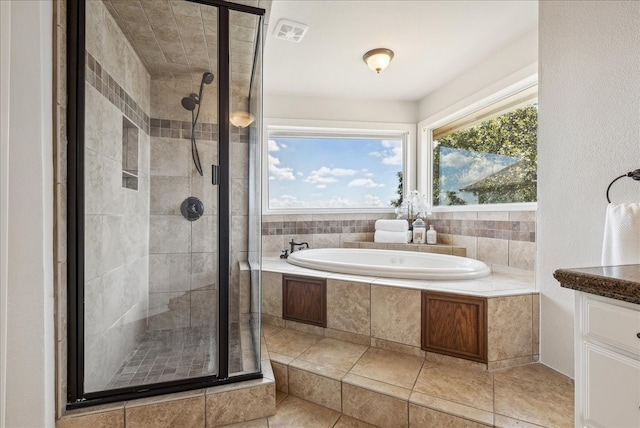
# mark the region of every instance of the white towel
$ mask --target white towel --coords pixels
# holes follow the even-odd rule
[[[407,243],[411,241],[411,231],[406,231],[404,232],[396,231],[376,230],[374,234],[374,242],[379,243]]]
[[[408,224],[407,220],[403,220],[401,219],[397,220],[387,219],[378,219],[375,223],[375,230],[404,232],[408,231]]]
[[[607,207],[604,230],[604,234],[602,252],[602,265],[607,266],[615,265],[636,264],[640,263],[640,203],[631,203],[615,204],[611,203]]]

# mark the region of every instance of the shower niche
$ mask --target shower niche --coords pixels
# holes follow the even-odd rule
[[[68,237],[69,241],[67,387],[69,408],[204,387],[260,377],[260,182],[260,153],[262,105],[262,32],[264,9],[217,0],[165,0],[143,1],[82,0],[68,3],[69,160]]]

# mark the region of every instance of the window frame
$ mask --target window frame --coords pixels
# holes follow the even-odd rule
[[[380,213],[394,213],[395,207],[380,208],[269,208],[269,179],[268,144],[270,131],[281,131],[306,133],[317,132],[324,134],[330,134],[335,133],[337,137],[341,135],[376,134],[396,137],[401,134],[403,141],[403,163],[402,167],[403,179],[403,193],[416,186],[416,137],[417,129],[415,124],[399,123],[381,123],[346,121],[264,118],[264,138],[262,150],[262,195],[263,215],[314,214]]]
[[[508,211],[537,211],[537,202],[521,202],[498,204],[485,204],[433,206],[433,131],[439,128],[492,105],[523,91],[538,85],[538,76],[535,74],[516,83],[474,102],[469,103],[464,107],[439,119],[433,118],[428,118],[418,123],[419,135],[418,134],[417,172],[419,189],[427,196],[427,200],[431,201],[433,212]]]

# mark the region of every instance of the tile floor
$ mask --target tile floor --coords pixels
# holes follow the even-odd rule
[[[469,366],[428,361],[423,358],[336,340],[285,329],[264,326],[266,348],[272,362],[278,388],[276,414],[271,417],[229,426],[237,428],[259,427],[264,428],[286,427],[305,428],[319,427],[360,428],[377,426],[388,427],[531,427],[573,427],[573,381],[541,364],[534,364],[490,372]],[[374,425],[361,421],[369,419]]]
[[[217,365],[215,361],[215,338],[217,334],[211,331],[212,326],[201,326],[149,331],[143,337],[140,343],[128,356],[104,389],[111,389],[169,381],[194,377],[206,376],[215,374],[217,370]],[[231,323],[229,331],[230,343],[229,369],[233,373],[243,371],[242,351],[240,341],[240,328],[238,323]]]

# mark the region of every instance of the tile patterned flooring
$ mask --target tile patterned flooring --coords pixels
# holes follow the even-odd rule
[[[211,375],[216,374],[215,347],[216,333],[211,331],[211,326],[177,328],[169,330],[148,331],[143,337],[139,345],[128,356],[107,385],[105,389],[111,389]],[[242,350],[240,346],[240,329],[237,323],[230,323],[230,343],[238,346],[230,346],[230,361],[229,368],[232,373],[242,371]]]
[[[304,428],[353,428],[406,426],[415,427],[548,427],[552,428],[573,427],[573,380],[541,364],[534,364],[493,371],[487,371],[463,365],[432,362],[423,358],[312,335],[265,325],[264,332],[267,351],[271,359],[278,387],[276,414],[271,417],[228,426],[238,428],[272,428],[281,427]],[[378,425],[372,425],[361,420],[375,417]]]

